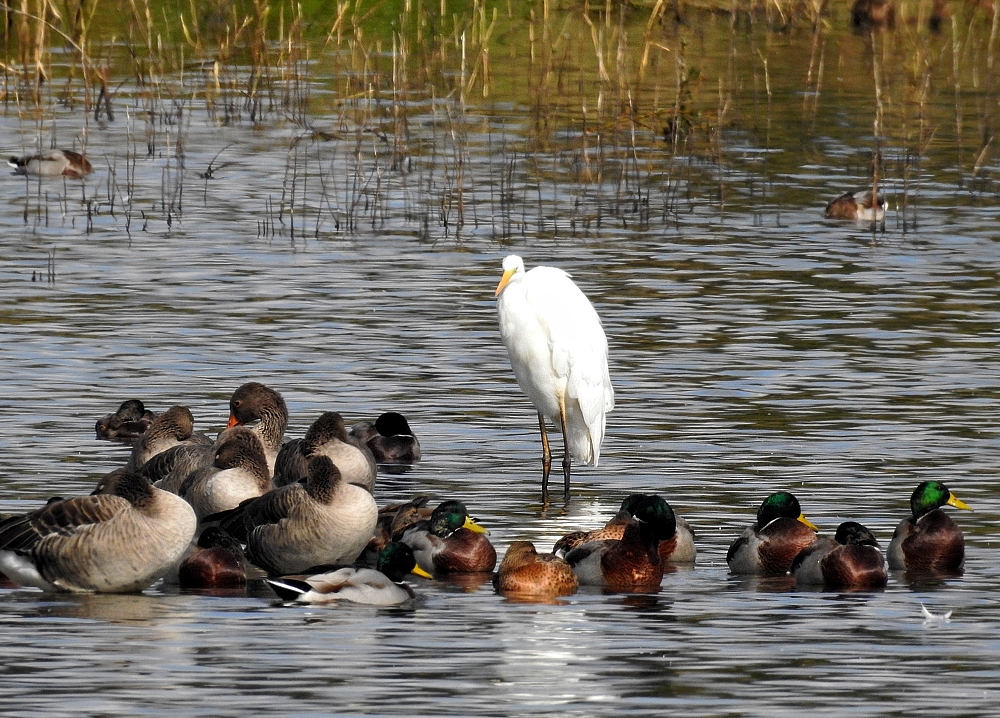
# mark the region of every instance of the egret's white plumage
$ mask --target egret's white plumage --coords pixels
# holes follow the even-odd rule
[[[522,257],[511,255],[504,259],[502,277],[496,291],[500,332],[519,386],[538,410],[543,447],[543,494],[547,499],[547,482],[551,461],[545,427],[546,418],[558,425],[564,434],[565,450],[563,465],[566,497],[569,492],[570,456],[586,464],[598,464],[605,428],[605,414],[614,408],[614,394],[608,370],[608,345],[599,317],[588,299],[562,269],[540,266],[526,273]]]

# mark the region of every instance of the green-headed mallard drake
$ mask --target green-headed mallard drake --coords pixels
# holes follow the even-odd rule
[[[941,507],[948,505],[961,509],[972,510],[969,506],[960,500],[939,481],[926,481],[919,484],[911,495],[910,503],[912,515],[902,520],[896,529],[888,547],[887,556],[890,568],[932,572],[953,572],[960,569],[964,560],[964,539],[961,529]]]
[[[795,557],[815,540],[817,528],[803,515],[798,500],[790,492],[775,492],[764,499],[757,513],[757,521],[747,529],[731,546],[727,554],[727,562],[732,573],[759,575],[783,575],[787,573]]]
[[[336,412],[325,412],[313,422],[302,439],[293,439],[282,446],[275,463],[274,480],[276,486],[283,486],[306,478],[308,463],[314,457],[320,455],[328,456],[338,468],[344,481],[364,487],[370,491],[374,489],[376,474],[376,461],[370,450],[348,434],[342,416]]]
[[[270,475],[274,475],[275,463],[288,422],[288,411],[284,400],[278,392],[258,382],[247,382],[236,389],[230,400],[230,416],[227,426],[230,428],[237,425],[250,425],[261,440],[267,458]]]
[[[856,522],[851,521],[840,524],[833,539],[822,537],[817,539],[799,554],[792,563],[791,570],[798,586],[821,586],[832,589],[872,589],[884,587],[887,582],[885,560],[876,539],[869,529]]]
[[[197,523],[194,511],[183,499],[155,488],[142,476],[126,470],[118,470],[108,475],[100,484],[102,493],[62,500],[52,499],[43,507],[23,516],[11,517],[0,523],[0,570],[18,584],[37,587],[47,591],[95,592],[130,592],[142,590],[167,573],[178,564],[194,537]]]
[[[556,542],[552,553],[557,556],[565,556],[570,550],[589,541],[620,540],[624,533],[625,526],[633,520],[632,515],[634,506],[647,494],[632,494],[624,499],[619,511],[603,528],[582,532],[575,532],[564,536]],[[677,564],[694,563],[696,559],[695,534],[688,522],[674,513],[676,529],[674,536],[660,541],[658,549],[662,561]]]
[[[246,558],[272,576],[296,574],[321,565],[349,565],[358,558],[374,531],[378,509],[371,494],[361,487],[344,482],[337,468],[327,456],[317,456],[310,461],[308,478],[306,484],[296,483],[273,489],[259,497],[246,501],[223,517],[218,515],[207,519],[221,518],[221,525],[238,540],[246,540]]]
[[[246,565],[243,550],[239,543],[223,529],[217,526],[209,526],[200,534],[196,547],[180,565],[178,575],[178,582],[181,588],[204,589],[220,589],[239,588],[246,585]]]
[[[494,583],[495,590],[503,594],[512,594],[551,597],[571,595],[577,591],[579,584],[577,577],[568,563],[563,559],[553,555],[539,555],[531,541],[515,541],[510,544],[500,564]]]
[[[125,443],[134,443],[149,427],[156,415],[151,411],[147,410],[141,400],[135,399],[129,399],[122,403],[115,413],[106,415],[97,420],[95,427],[96,439],[118,441]]]
[[[351,429],[350,435],[367,446],[379,464],[413,464],[421,458],[420,444],[403,415],[397,412],[385,412],[378,417],[374,423],[365,421],[354,424]]]
[[[466,507],[461,501],[450,500],[442,503],[433,511],[429,519],[413,525],[404,532],[400,540],[410,546],[420,567],[431,574],[455,572],[491,572],[496,564],[497,557],[495,549],[486,536],[486,531],[469,516]]]
[[[93,168],[88,159],[80,153],[68,150],[53,149],[38,154],[19,157],[12,157],[8,160],[8,164],[16,169],[14,174],[44,177],[53,177],[64,176],[75,179],[79,179],[92,172]]]
[[[409,573],[429,578],[429,574],[417,566],[412,550],[405,543],[391,542],[379,553],[377,569],[347,567],[303,578],[289,577],[265,579],[279,597],[288,602],[322,603],[344,601],[383,606],[400,604],[416,596],[411,587],[401,581]]]
[[[566,554],[565,559],[573,569],[581,585],[599,585],[620,590],[657,588],[662,580],[664,567],[658,548],[661,541],[670,539],[676,535],[676,520],[670,505],[658,495],[640,495],[638,499],[628,504],[632,519],[625,525],[621,540],[614,539],[590,541],[573,549]]]

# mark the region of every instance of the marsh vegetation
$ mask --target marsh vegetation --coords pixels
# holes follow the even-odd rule
[[[293,238],[392,229],[432,240],[484,231],[495,237],[599,234],[605,226],[669,232],[695,212],[719,218],[747,212],[759,223],[780,222],[783,211],[824,202],[844,190],[876,185],[889,191],[891,229],[912,230],[924,205],[989,202],[995,198],[994,128],[997,111],[997,11],[983,4],[900,3],[893,27],[853,26],[847,2],[676,2],[612,3],[494,2],[286,3],[255,0],[208,6],[139,0],[34,0],[6,7],[1,105],[20,130],[20,147],[7,147],[12,154],[59,146],[86,151],[100,171],[98,179],[62,192],[27,182],[22,220],[30,226],[48,225],[55,214],[79,227],[133,231],[169,231],[197,205],[210,205],[210,185],[232,178],[234,165],[248,169],[240,218],[252,221],[259,236]],[[267,157],[254,139],[267,135]]]

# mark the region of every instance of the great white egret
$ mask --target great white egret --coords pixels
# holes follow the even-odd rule
[[[548,479],[551,467],[551,454],[546,429],[546,419],[557,424],[564,438],[563,476],[565,500],[569,498],[571,457],[586,464],[597,465],[605,430],[605,414],[614,408],[614,394],[608,370],[608,344],[599,317],[588,299],[563,270],[539,265],[526,273],[522,258],[511,254],[503,260],[503,275],[496,289],[499,330],[518,384],[537,409],[543,450],[543,501],[548,501]]]

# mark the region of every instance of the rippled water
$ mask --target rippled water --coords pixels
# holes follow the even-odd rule
[[[847,187],[815,165],[776,184],[763,206],[739,197],[724,213],[705,206],[637,229],[609,224],[572,238],[567,218],[541,232],[496,239],[486,217],[461,235],[412,231],[403,206],[386,208],[382,225],[311,237],[260,234],[266,200],[280,195],[288,140],[281,128],[218,129],[196,114],[187,131],[186,200],[169,227],[154,201],[173,166],[158,158],[136,161],[136,205],[128,233],[122,211],[107,211],[109,165],[124,174],[125,123],[93,132],[90,148],[100,167],[85,189],[105,202],[89,234],[78,183],[2,178],[8,200],[0,210],[0,307],[3,414],[0,436],[0,512],[25,511],[50,496],[89,492],[99,475],[125,462],[122,449],[93,439],[93,421],[133,395],[158,411],[178,402],[192,407],[198,429],[214,433],[226,424],[229,393],[246,380],[260,380],[283,392],[292,414],[288,436],[299,436],[321,411],[338,410],[353,422],[393,408],[408,415],[426,456],[409,474],[380,476],[375,495],[381,504],[421,492],[464,499],[502,552],[511,540],[530,539],[546,549],[567,530],[600,526],[630,491],[660,491],[698,532],[698,566],[667,575],[654,595],[609,595],[585,590],[555,605],[512,604],[484,585],[419,582],[416,604],[398,609],[280,607],[263,584],[229,595],[182,594],[155,587],[138,596],[46,596],[36,591],[0,587],[0,696],[5,706],[48,715],[443,715],[646,715],[667,710],[702,715],[969,715],[995,712],[998,692],[997,566],[998,258],[993,208],[950,206],[948,185],[926,180],[918,230],[903,232],[891,212],[886,233],[820,219],[824,202]],[[569,270],[596,305],[609,336],[616,399],[599,467],[576,470],[571,504],[541,511],[538,440],[533,409],[517,388],[497,332],[493,296],[502,257],[510,251]],[[828,532],[846,518],[861,520],[886,544],[915,484],[928,478],[942,479],[977,512],[959,516],[969,544],[964,576],[918,587],[895,575],[884,592],[846,595],[792,591],[782,582],[755,582],[728,576],[724,553],[768,491],[795,490],[810,518]],[[229,165],[208,182],[196,176],[226,142]],[[954,611],[950,622],[924,622],[921,603],[937,614]],[[11,118],[0,118],[6,132],[31,136]],[[25,205],[45,208],[44,218],[22,219]],[[556,205],[576,190],[553,183]]]

